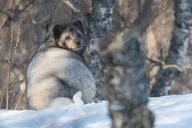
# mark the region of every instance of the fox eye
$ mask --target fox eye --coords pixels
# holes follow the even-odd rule
[[[69,40],[72,38],[70,36],[65,36],[67,37],[64,39]]]
[[[66,47],[66,43],[65,41],[61,44],[65,47]]]

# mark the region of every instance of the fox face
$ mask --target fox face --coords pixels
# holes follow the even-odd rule
[[[83,52],[85,50],[86,46],[85,36],[81,22],[82,21],[75,21],[77,22],[73,22],[69,24],[58,24],[54,26],[53,31],[54,38],[56,43],[58,47],[62,48],[76,52]]]

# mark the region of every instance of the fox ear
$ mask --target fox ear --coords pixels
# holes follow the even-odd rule
[[[55,25],[53,29],[53,34],[55,39],[59,39],[63,31],[64,31],[64,27],[61,25]]]
[[[79,28],[82,32],[84,32],[82,22],[79,20],[76,21],[72,23],[75,27]]]

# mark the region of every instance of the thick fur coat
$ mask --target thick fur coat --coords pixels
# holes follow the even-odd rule
[[[86,103],[91,102],[95,95],[96,91],[95,81],[93,76],[86,65],[85,66],[84,60],[82,56],[85,47],[85,43],[80,34],[77,34],[75,30],[78,29],[79,33],[81,29],[76,26],[75,27],[75,23],[71,23],[63,26],[57,24],[53,30],[54,38],[44,43],[37,52],[33,58],[28,68],[27,77],[27,94],[29,102],[30,109],[41,109],[47,107],[51,104],[58,99],[67,100],[61,102],[65,104],[74,102],[72,100],[73,95],[80,91],[81,91],[82,95],[82,100]],[[69,47],[71,43],[73,43],[73,47]],[[66,33],[70,34],[66,36]],[[78,45],[74,45],[75,42]]]

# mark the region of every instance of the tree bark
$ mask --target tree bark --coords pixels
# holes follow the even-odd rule
[[[89,16],[88,23],[89,21],[89,28],[90,44],[89,51],[90,59],[89,57],[90,65],[90,69],[94,76],[96,80],[97,92],[97,96],[100,98],[104,98],[102,90],[103,90],[104,78],[103,71],[103,67],[102,60],[100,56],[100,52],[98,46],[98,44],[102,42],[103,38],[109,33],[111,32],[112,28],[112,20],[113,6],[114,0],[93,0],[92,3],[92,12]]]

